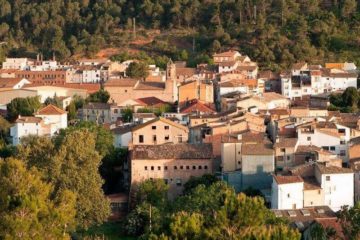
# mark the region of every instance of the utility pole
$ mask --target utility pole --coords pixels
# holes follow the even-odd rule
[[[133,34],[135,40],[136,37],[136,20],[134,16],[133,21]]]

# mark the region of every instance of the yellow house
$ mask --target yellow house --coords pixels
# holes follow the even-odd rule
[[[202,102],[207,103],[213,103],[214,101],[213,86],[212,82],[208,81],[190,81],[180,85],[178,88],[179,100],[179,104],[184,103],[191,100],[196,99]]]
[[[180,124],[174,122],[168,119],[160,117],[139,125],[133,128],[132,133],[133,145],[158,145],[168,143],[180,143],[188,141],[188,136],[189,132],[188,128]]]

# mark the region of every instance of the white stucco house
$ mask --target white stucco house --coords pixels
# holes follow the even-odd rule
[[[350,134],[351,132],[349,127],[344,126],[331,122],[312,122],[299,125],[297,128],[297,133],[299,145],[312,145],[320,147],[333,153],[338,155],[343,161],[347,163],[349,159],[348,154],[348,146],[350,139]]]
[[[321,164],[312,164],[309,171],[302,172],[303,176],[298,175],[282,176],[273,176],[271,206],[271,208],[283,210],[288,209],[301,209],[305,207],[324,206],[329,206],[334,212],[341,210],[342,206],[354,206],[354,172],[349,168],[344,168]]]
[[[303,195],[304,187],[304,183],[303,179],[299,176],[275,176],[274,174],[273,179],[272,188],[271,209],[299,209],[303,208],[304,198],[304,193]]]
[[[10,130],[10,134],[12,138],[13,145],[17,145],[21,142],[21,138],[27,136],[31,135],[46,136],[50,136],[50,137],[59,132],[60,128],[61,129],[67,128],[67,112],[51,104],[37,111],[34,116],[19,116]]]

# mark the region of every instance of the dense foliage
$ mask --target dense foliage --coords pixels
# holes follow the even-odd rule
[[[359,48],[360,24],[360,16],[359,7],[356,0],[327,1],[319,0],[302,1],[298,0],[228,0],[208,1],[202,0],[184,1],[176,0],[172,1],[164,0],[151,1],[147,0],[136,1],[128,0],[106,0],[102,1],[88,0],[54,0],[50,1],[0,0],[0,40],[7,43],[0,46],[0,55],[7,53],[15,54],[29,50],[39,50],[49,57],[54,53],[59,57],[66,58],[71,55],[86,52],[90,54],[96,53],[100,48],[106,45],[125,45],[129,43],[132,26],[132,19],[135,18],[138,27],[167,30],[186,29],[188,34],[180,38],[187,41],[187,49],[192,51],[193,39],[195,40],[194,50],[198,52],[205,52],[209,53],[230,47],[236,47],[263,65],[272,68],[286,67],[293,62],[304,60],[311,62],[321,62],[325,59],[330,61],[341,60],[355,61],[360,64]],[[158,48],[163,50],[181,53],[171,43],[165,48]],[[157,42],[153,41],[152,47],[157,49]]]
[[[32,116],[42,105],[38,96],[34,97],[18,98],[13,99],[10,103],[7,104],[7,119],[10,121],[14,121],[19,115],[26,116]]]
[[[353,240],[358,239],[360,238],[360,202],[358,202],[352,207],[344,206],[340,212],[340,218],[344,232],[345,236],[349,239]]]
[[[68,232],[74,229],[75,223],[75,193],[65,189],[60,189],[55,193],[53,192],[54,184],[42,180],[42,174],[34,168],[27,169],[23,161],[11,158],[4,160],[0,160],[0,239],[70,239]]]
[[[96,138],[95,134],[87,129],[79,129],[66,132],[52,140],[46,137],[29,136],[29,137],[22,139],[22,143],[19,147],[17,157],[25,162],[28,169],[35,168],[41,172],[44,181],[53,184],[52,194],[56,194],[64,190],[67,190],[75,194],[76,200],[75,206],[76,212],[75,218],[77,228],[85,228],[95,224],[99,224],[106,220],[110,212],[109,202],[105,197],[102,188],[103,181],[99,173],[99,167],[101,163],[101,155],[95,150],[96,144]]]
[[[149,74],[148,70],[148,66],[146,63],[142,62],[131,62],[126,70],[126,74],[128,77],[138,79],[136,78],[145,79]]]
[[[102,88],[100,90],[94,93],[90,94],[86,100],[88,102],[94,102],[107,103],[110,97],[110,95],[107,91]]]
[[[124,228],[128,234],[136,236],[142,235],[146,239],[240,239],[289,239],[291,240],[300,239],[300,235],[297,231],[290,228],[283,219],[276,218],[272,212],[264,206],[264,199],[257,197],[249,197],[241,193],[237,195],[233,189],[221,181],[214,181],[213,177],[208,176],[200,179],[192,179],[192,183],[188,187],[188,191],[186,195],[178,197],[173,201],[169,201],[166,194],[168,187],[161,179],[155,180],[147,180],[140,184],[136,193],[136,205],[127,218]],[[197,182],[199,185],[195,186]]]
[[[354,87],[349,87],[342,93],[334,93],[330,95],[330,101],[331,105],[329,106],[328,110],[334,111],[338,110],[342,112],[351,113],[357,112],[360,108],[360,92]]]

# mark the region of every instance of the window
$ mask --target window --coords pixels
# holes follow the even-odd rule
[[[127,93],[127,90],[125,90],[125,93]]]
[[[345,133],[345,129],[338,129],[338,133]]]
[[[202,169],[202,166],[198,166],[198,169]]]
[[[176,180],[176,184],[177,186],[181,186],[182,184],[182,183],[181,179],[177,178]]]
[[[152,129],[155,130],[156,130],[156,126],[152,126]]]
[[[346,156],[346,150],[340,150],[340,156]]]
[[[144,136],[143,135],[139,135],[139,142],[142,143],[144,142]]]
[[[197,169],[196,168],[196,166],[193,166],[193,170]]]
[[[114,109],[114,113],[118,114],[116,113],[118,113],[118,109]]]
[[[151,170],[154,170],[154,166],[151,166]]]
[[[164,179],[165,184],[168,184],[168,179]]]
[[[165,131],[166,130],[169,130],[169,126],[164,126]]]
[[[326,181],[330,181],[330,176],[326,176]]]
[[[145,165],[144,170],[148,170],[147,165],[146,167]]]
[[[208,169],[208,166],[206,165],[205,164],[204,169]]]
[[[318,194],[320,195],[321,194],[321,190],[318,190]]]
[[[287,160],[290,160],[290,156],[287,156]]]
[[[335,146],[330,146],[330,150],[333,151],[335,151]]]
[[[153,135],[153,142],[156,142],[157,140],[157,139],[156,135]]]
[[[285,148],[281,148],[281,152],[284,153],[286,152],[286,149]]]
[[[177,166],[174,166],[174,170],[177,170]]]
[[[341,145],[345,145],[346,143],[346,141],[342,140],[340,142]]]
[[[322,147],[323,149],[328,151],[329,149],[329,147],[328,146],[324,146]]]
[[[311,137],[307,137],[307,141],[311,141]]]
[[[188,166],[186,166],[186,169],[189,170],[191,168]]]
[[[287,197],[290,198],[290,193],[289,194],[288,192]]]
[[[180,166],[181,171],[183,168],[183,166]]]
[[[161,170],[161,168],[162,167],[158,166],[158,170]]]
[[[164,166],[164,169],[165,171],[169,169],[168,168],[167,166]]]
[[[165,141],[168,141],[169,139],[169,135],[166,135],[165,137]]]

